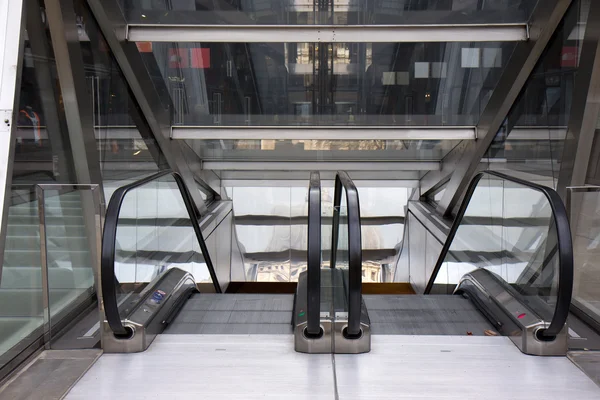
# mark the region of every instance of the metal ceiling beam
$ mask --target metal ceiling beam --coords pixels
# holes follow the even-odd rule
[[[261,162],[247,161],[207,161],[202,163],[203,169],[214,170],[243,170],[284,171],[309,171],[313,170],[324,171],[336,171],[340,170],[349,171],[406,171],[435,170],[439,169],[439,162],[420,161],[394,162],[344,162],[336,161],[326,162],[322,161],[312,162],[295,162],[291,161],[281,162],[259,161]]]
[[[430,42],[492,42],[525,41],[529,39],[528,24],[476,24],[462,25],[440,24],[414,25],[195,25],[173,24],[131,24],[127,26],[126,36],[128,41],[168,42],[267,43],[302,43],[306,42],[341,43],[409,42],[413,43]]]
[[[285,179],[277,180],[256,180],[234,179],[224,179],[221,181],[223,187],[294,187],[307,188],[307,179],[299,179],[289,180]],[[366,187],[370,188],[375,187],[381,187],[388,188],[392,187],[411,188],[419,188],[419,181],[415,179],[414,180],[406,179],[399,179],[397,180],[353,180],[353,181],[357,187]],[[321,180],[321,187],[334,187],[334,180]]]
[[[539,2],[532,15],[530,22],[530,40],[517,43],[508,63],[480,118],[477,128],[477,141],[462,142],[463,146],[458,146],[443,159],[441,169],[433,173],[429,173],[423,178],[421,188],[421,195],[426,196],[436,191],[439,186],[447,182],[444,195],[437,207],[438,212],[446,216],[451,215],[454,208],[459,202],[470,181],[480,166],[480,161],[486,152],[517,98],[535,67],[543,52],[570,5],[573,0],[548,0],[543,2]]]
[[[227,126],[185,127],[173,126],[171,134],[172,139],[235,140],[250,140],[254,139],[289,140],[299,139],[312,140],[475,140],[477,135],[475,127],[400,127],[383,126],[379,127],[365,127],[361,126],[349,127],[344,126],[318,127],[298,127],[294,126],[286,127],[278,126],[258,127],[240,126],[242,127]]]

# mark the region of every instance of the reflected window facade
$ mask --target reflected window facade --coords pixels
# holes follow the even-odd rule
[[[85,68],[86,86],[93,112],[93,123],[103,177],[109,193],[112,187],[121,186],[124,181],[133,181],[141,177],[168,167],[166,162],[139,109],[115,59],[88,7],[83,1],[75,0],[75,4],[80,32],[80,46]]]
[[[581,22],[587,19],[587,8],[583,6],[583,2],[574,1],[547,47],[495,138],[483,160],[491,162],[490,167],[505,169],[517,174],[531,174],[528,179],[552,187],[556,187],[571,108],[573,96],[574,81],[577,74],[582,43],[585,31],[585,24]]]
[[[354,0],[330,0],[326,1],[308,0],[244,0],[232,2],[221,0],[206,2],[187,0],[172,0],[168,2],[145,0],[119,0],[124,13],[130,23],[192,24],[271,25],[302,25],[325,24],[345,25],[370,24],[400,24],[429,23],[433,24],[486,23],[516,23],[528,21],[537,0],[498,0],[490,1],[468,0],[386,0],[382,1]]]
[[[326,125],[355,126],[475,126],[515,46],[514,42],[460,43],[182,43],[138,42],[137,46],[158,91],[171,95],[164,103],[172,108],[172,125],[193,126],[316,126]]]
[[[235,229],[246,273],[246,279],[250,281],[297,282],[300,274],[308,268],[306,256],[308,229],[307,221],[308,213],[308,191],[306,187],[227,187],[227,194],[233,201]],[[359,187],[362,224],[361,230],[363,253],[363,282],[389,282],[393,280],[402,242],[404,229],[404,208],[413,189],[398,187]],[[322,268],[329,268],[331,248],[331,241],[334,189],[325,185],[321,189],[322,211]],[[347,243],[343,246],[347,251]]]

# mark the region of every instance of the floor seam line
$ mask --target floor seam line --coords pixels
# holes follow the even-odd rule
[[[336,368],[335,357],[335,353],[331,353],[331,357],[333,374],[334,395],[334,400],[339,400],[339,394],[337,384],[337,377]]]

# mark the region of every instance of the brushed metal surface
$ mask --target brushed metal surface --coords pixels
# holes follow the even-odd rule
[[[334,355],[339,399],[478,399],[498,399],[527,400],[541,396],[547,400],[562,400],[567,399],[588,400],[600,398],[600,389],[565,357],[535,357],[523,355],[506,337],[444,336],[406,336],[374,335],[371,353],[359,355]]]
[[[143,398],[186,399],[296,399],[334,399],[334,379],[331,355],[305,354],[295,352],[293,348],[294,336],[289,335],[159,335],[147,352],[132,354],[105,354],[98,361],[70,392],[66,399],[139,399]]]

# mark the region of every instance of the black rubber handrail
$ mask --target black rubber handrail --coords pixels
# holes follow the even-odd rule
[[[170,174],[173,177],[181,194],[206,264],[217,293],[222,292],[198,222],[200,214],[185,183],[179,174],[170,170],[165,170],[119,188],[112,195],[106,211],[101,253],[101,279],[104,308],[107,321],[114,334],[126,336],[130,333],[122,323],[118,308],[115,270],[114,266],[115,258],[117,228],[122,204],[125,198],[130,191]]]
[[[515,183],[542,193],[550,204],[557,233],[558,259],[558,283],[556,305],[550,325],[540,333],[545,337],[556,337],[563,328],[569,314],[573,285],[573,251],[570,227],[565,206],[557,192],[553,189],[494,171],[484,171],[478,173],[471,181],[448,236],[425,290],[426,294],[430,293],[436,278],[447,255],[453,240],[460,225],[473,194],[480,180],[487,175]]]
[[[308,199],[308,223],[307,270],[307,334],[313,336],[318,336],[321,334],[320,321],[320,298],[321,240],[321,193],[320,174],[317,172],[312,172],[310,176]]]
[[[362,270],[362,255],[361,232],[360,209],[358,192],[355,185],[346,172],[340,171],[336,173],[335,183],[332,234],[331,259],[331,268],[335,268],[336,264],[336,256],[338,244],[340,211],[342,192],[343,189],[346,193],[348,228],[348,259],[349,263],[348,296],[348,325],[346,333],[349,338],[361,336],[360,321],[361,314]]]

